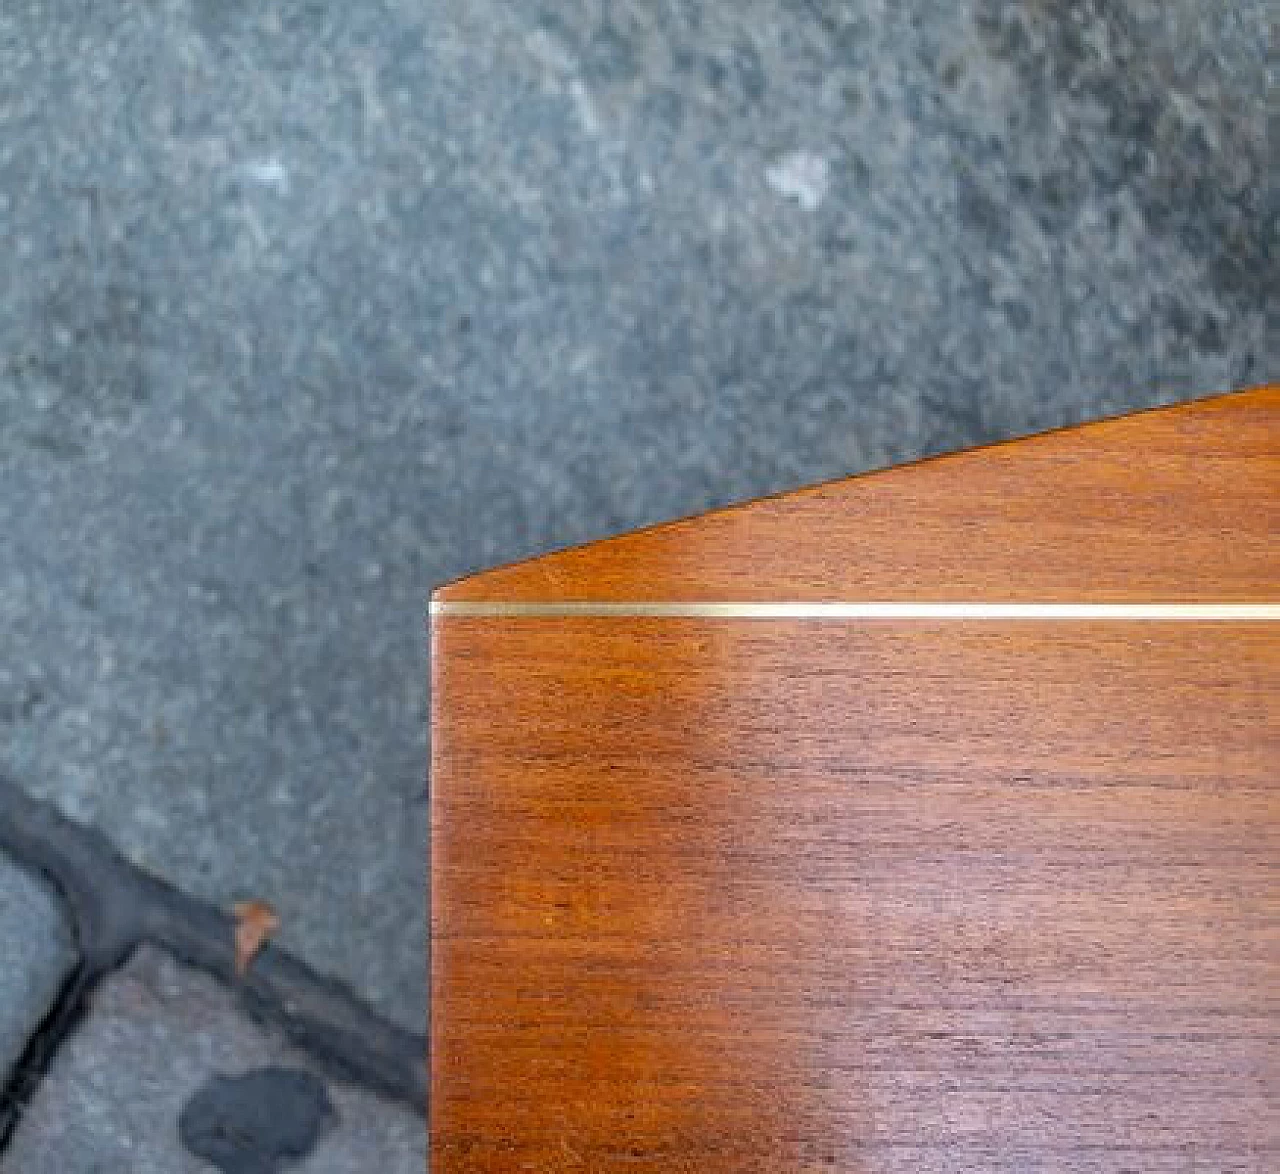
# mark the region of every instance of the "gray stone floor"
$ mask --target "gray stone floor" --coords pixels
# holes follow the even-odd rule
[[[183,1142],[179,1125],[190,1102],[212,1079],[238,1078],[275,1067],[316,1076],[306,1059],[238,1013],[226,989],[202,975],[184,969],[156,951],[143,948],[129,965],[100,988],[86,1026],[63,1048],[28,1110],[0,1166],[8,1174],[201,1174],[220,1168],[226,1174],[268,1174],[287,1168],[302,1174],[421,1174],[426,1165],[425,1135],[420,1117],[359,1090],[319,1077],[330,1105],[310,1150],[297,1164],[271,1162],[269,1149],[260,1148],[253,1105],[237,1109],[239,1118],[215,1118],[223,1133],[244,1139],[218,1167],[194,1155]]]
[[[727,502],[921,455],[1276,377],[1276,191],[1266,128],[1274,108],[1267,0],[1091,0],[1070,6],[983,0],[780,0],[627,2],[180,0],[96,6],[29,0],[0,6],[0,534],[0,770],[109,836],[131,860],[218,905],[260,896],[280,909],[281,943],[415,1031],[423,1026],[427,596],[440,581],[504,560]]]
[[[29,1037],[51,1007],[60,988],[76,962],[70,930],[61,907],[40,882],[0,858],[0,1080],[22,1052]]]

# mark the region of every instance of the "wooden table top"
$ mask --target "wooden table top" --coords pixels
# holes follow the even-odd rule
[[[442,589],[433,600],[431,1158],[434,1171],[1053,1172],[1275,1171],[1280,1161],[1280,389],[1263,388],[907,466],[680,522],[480,575]]]

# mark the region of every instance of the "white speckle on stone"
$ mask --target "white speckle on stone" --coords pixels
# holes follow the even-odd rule
[[[815,211],[821,204],[827,193],[829,182],[829,165],[823,157],[805,151],[794,151],[783,156],[765,170],[765,178],[770,187],[782,197],[795,200],[802,209],[809,212]]]
[[[246,162],[242,168],[244,175],[250,180],[282,197],[287,196],[290,190],[290,175],[288,169],[277,159],[265,159]]]
[[[575,78],[570,84],[570,91],[579,121],[584,131],[590,135],[598,135],[601,128],[600,122],[591,95],[583,83]]]
[[[574,56],[561,44],[544,30],[538,28],[526,40],[526,46],[532,56],[547,70],[558,75],[568,75],[574,70]]]

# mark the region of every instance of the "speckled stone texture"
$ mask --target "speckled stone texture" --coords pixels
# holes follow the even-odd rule
[[[89,1017],[61,1051],[0,1162],[2,1174],[209,1174],[217,1168],[184,1147],[179,1126],[184,1108],[218,1076],[234,1078],[272,1068],[307,1073],[306,1060],[237,1012],[229,993],[210,979],[181,967],[153,950],[145,949],[96,993]],[[308,1157],[296,1162],[254,1162],[246,1130],[246,1157],[237,1162],[233,1153],[224,1166],[230,1174],[273,1174],[276,1169],[312,1174],[420,1174],[426,1169],[426,1129],[422,1117],[343,1084],[325,1081],[331,1110]]]
[[[75,961],[70,932],[62,909],[52,895],[30,875],[0,859],[0,1081],[4,1080],[48,1010]]]
[[[0,6],[0,625],[0,767],[109,834],[132,859],[213,901],[262,896],[281,910],[282,942],[416,1029],[424,1024],[425,598],[439,581],[516,556],[886,463],[1275,376],[1276,187],[1268,184],[1267,0],[1086,0],[1071,4],[960,0],[533,1],[163,0],[94,5],[25,0]]]

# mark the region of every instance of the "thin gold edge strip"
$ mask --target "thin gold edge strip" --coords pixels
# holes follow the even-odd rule
[[[1218,603],[922,602],[643,602],[431,601],[430,613],[433,617],[656,618],[864,620],[1016,620],[1280,622],[1280,603]]]

